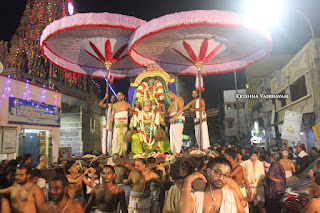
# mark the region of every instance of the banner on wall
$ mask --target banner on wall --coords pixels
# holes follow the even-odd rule
[[[320,123],[312,127],[317,141],[320,148]]]
[[[300,133],[302,118],[303,114],[299,112],[290,111],[286,111],[285,114],[282,130],[281,140],[282,139],[284,139],[290,141],[300,141]]]
[[[8,120],[9,123],[34,125],[49,126],[60,127],[60,108],[56,106],[44,104],[34,101],[29,101],[21,99],[14,97],[9,97]]]
[[[0,153],[5,154],[11,153],[15,153],[16,149],[16,145],[17,131],[16,127],[0,127]]]

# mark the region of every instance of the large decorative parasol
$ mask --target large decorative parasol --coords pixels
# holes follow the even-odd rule
[[[44,29],[41,38],[41,49],[44,56],[50,60],[50,62],[59,67],[72,72],[76,72],[83,75],[102,78],[108,76],[108,72],[112,66],[112,74],[114,78],[132,77],[138,75],[142,70],[139,66],[133,63],[128,56],[128,40],[137,27],[146,22],[134,17],[117,14],[105,13],[79,13],[75,15],[68,16],[53,22]]]
[[[66,70],[93,77],[105,78],[106,75],[110,81],[110,73],[112,67],[112,78],[118,78],[133,77],[142,72],[142,68],[132,62],[128,56],[128,42],[130,37],[137,27],[146,22],[137,18],[118,14],[104,13],[79,13],[75,15],[68,16],[53,22],[44,29],[41,38],[40,44],[43,54],[50,62],[59,67]],[[107,79],[106,93],[108,93],[109,85]],[[108,103],[108,99],[105,101]]]
[[[131,38],[129,44],[130,45],[129,54],[130,58],[136,63],[144,67],[149,64],[156,63],[170,73],[182,75],[196,75],[198,79],[196,81],[198,85],[202,85],[200,76],[204,75],[228,72],[240,70],[249,66],[255,62],[268,56],[271,51],[271,37],[268,31],[264,27],[250,25],[245,16],[231,12],[212,10],[196,10],[166,15],[159,18],[154,19],[138,28]],[[200,112],[200,120],[202,120],[201,116]]]

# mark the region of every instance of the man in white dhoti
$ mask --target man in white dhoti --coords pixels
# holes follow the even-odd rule
[[[187,104],[184,108],[184,110],[189,110],[195,112],[194,125],[195,123],[195,135],[198,145],[199,149],[204,150],[208,149],[210,146],[210,141],[208,132],[207,117],[205,110],[205,103],[204,99],[201,99],[201,108],[200,105],[200,100],[199,95],[197,90],[193,90],[192,92],[192,96],[194,99]],[[202,147],[200,144],[200,113],[202,113],[202,123],[201,121],[202,129]]]
[[[105,154],[111,154],[112,138],[112,131],[110,131],[110,122],[111,116],[112,106],[116,101],[116,99],[114,95],[111,96],[110,101],[111,103],[108,104],[104,101],[108,98],[108,94],[106,93],[104,98],[100,101],[99,106],[103,108],[105,108],[106,124],[103,128],[103,133],[101,141],[102,147],[102,153]]]
[[[124,100],[124,95],[122,92],[118,92],[118,100],[119,101],[114,104],[113,104],[110,122],[110,131],[114,130],[113,131],[112,148],[112,154],[117,153],[121,155],[124,155],[127,150],[126,133],[128,129],[128,117],[129,111],[131,108],[130,104]],[[112,125],[113,123],[114,121],[114,126]]]
[[[175,156],[179,156],[181,151],[182,143],[182,136],[185,120],[185,116],[183,115],[184,101],[182,98],[177,96],[173,91],[169,90],[167,94],[171,101],[172,101],[170,106],[168,109],[169,114],[170,112],[170,117],[169,121],[170,125],[170,144],[171,152],[175,154]]]
[[[229,162],[226,158],[222,157],[216,157],[209,160],[207,169],[208,181],[203,174],[197,172],[193,173],[186,178],[182,189],[182,193],[180,201],[180,212],[187,213],[200,213],[204,212],[217,213],[215,212],[224,213],[244,213],[244,209],[236,192],[232,187],[228,188],[224,187],[227,183],[227,182],[231,177],[231,166]],[[197,179],[200,178],[204,181],[208,183],[204,191],[194,191],[192,188],[192,182]]]
[[[258,206],[261,213],[265,213],[266,212],[265,205],[265,193],[263,183],[263,181],[265,177],[265,168],[262,162],[258,160],[258,153],[256,150],[252,150],[250,154],[250,159],[241,163],[241,164],[244,168],[250,185],[251,197],[250,199],[248,196],[248,202],[253,203],[254,206]]]

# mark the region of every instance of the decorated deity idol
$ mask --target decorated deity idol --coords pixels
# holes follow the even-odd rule
[[[127,134],[128,142],[131,142],[131,151],[138,156],[139,154],[152,153],[160,153],[170,152],[170,142],[165,130],[167,127],[163,114],[164,115],[170,105],[170,101],[167,95],[167,91],[170,89],[175,88],[175,80],[169,76],[169,74],[155,64],[147,66],[147,70],[140,74],[131,85],[128,92],[128,98],[133,110],[133,114],[130,126],[131,130]]]
[[[155,97],[149,87],[149,89],[145,91],[145,96],[138,99],[141,101],[137,101],[135,105],[132,120],[132,126],[137,129],[137,134],[132,135],[132,152],[136,154],[145,152],[160,151],[165,151],[169,147],[169,142],[165,132],[161,127],[165,125],[164,117],[161,114],[161,105]],[[166,142],[168,145],[164,146]]]

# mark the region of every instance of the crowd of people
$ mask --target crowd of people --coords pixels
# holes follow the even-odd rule
[[[45,180],[42,172],[46,170],[48,159],[46,155],[40,155],[37,159],[40,163],[32,169],[33,160],[31,154],[25,154],[12,161],[1,161],[0,176],[0,204],[1,213],[12,212],[75,212],[79,213],[84,212],[122,212],[183,213],[192,212],[196,213],[205,212],[249,212],[274,213],[281,212],[282,207],[280,200],[285,193],[287,179],[295,173],[299,175],[311,162],[316,161],[314,170],[309,171],[312,181],[309,195],[310,201],[304,212],[318,212],[317,205],[320,201],[320,168],[319,153],[317,148],[313,147],[309,156],[303,143],[296,146],[296,150],[288,146],[264,148],[240,147],[229,145],[220,145],[210,146],[205,109],[205,100],[200,100],[196,89],[192,93],[193,100],[184,106],[183,98],[177,96],[174,92],[169,90],[167,96],[172,101],[167,113],[170,125],[170,145],[171,153],[161,162],[154,157],[133,159],[126,159],[126,155],[129,151],[125,137],[128,130],[130,112],[137,110],[125,101],[124,93],[118,92],[117,103],[115,97],[111,97],[111,104],[105,102],[108,97],[108,93],[98,105],[106,109],[106,116],[107,120],[102,141],[102,151],[104,156],[109,155],[108,160],[99,164],[97,158],[84,168],[81,162],[71,160],[55,166],[55,174]],[[185,120],[183,113],[186,109],[196,113],[194,121],[197,146],[186,148],[182,147],[182,133]],[[148,93],[150,97],[157,96],[154,79],[150,79]],[[200,136],[200,122],[203,128]],[[146,111],[150,108],[145,105]]]
[[[75,161],[69,161],[64,164],[64,172],[58,172],[49,179],[45,180],[41,175],[46,166],[48,160],[45,155],[40,155],[38,159],[40,163],[35,168],[31,167],[33,160],[30,154],[26,154],[14,160],[1,162],[1,187],[0,191],[1,205],[1,212],[89,212],[152,212],[156,213],[181,212],[280,212],[282,207],[280,201],[281,197],[285,194],[286,180],[291,177],[293,173],[301,173],[311,162],[315,160],[315,169],[310,171],[312,182],[309,195],[310,201],[303,212],[318,212],[320,198],[320,162],[313,153],[316,148],[312,148],[311,158],[302,143],[296,147],[296,152],[284,145],[280,148],[273,147],[267,150],[263,148],[252,149],[235,147],[231,145],[223,146],[219,145],[210,147],[205,153],[195,147],[183,149],[181,156],[176,158],[172,156],[161,163],[157,163],[157,159],[151,157],[146,160],[142,158],[134,160],[132,164],[122,158],[116,153],[101,165],[94,161],[89,168],[80,167]]]

